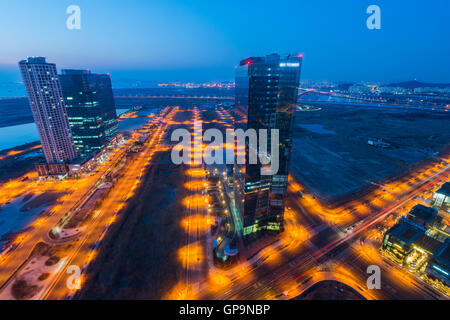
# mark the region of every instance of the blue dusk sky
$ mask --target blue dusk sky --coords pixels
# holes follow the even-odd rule
[[[291,0],[256,1],[214,0],[88,0],[24,0],[18,1],[0,0],[0,82],[21,81],[17,66],[18,61],[28,56],[46,56],[48,61],[56,63],[58,68],[88,68],[98,72],[110,72],[115,83],[140,80],[171,81],[233,80],[234,67],[243,58],[276,52],[281,53],[300,52],[304,54],[302,79],[356,81],[399,81],[415,79],[431,82],[450,82],[450,0],[425,1],[421,0]],[[66,29],[66,7],[76,3],[81,9],[81,30]],[[381,7],[381,30],[368,30],[366,9],[371,3]]]

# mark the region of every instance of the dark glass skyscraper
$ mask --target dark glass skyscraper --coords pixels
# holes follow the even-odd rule
[[[47,163],[65,163],[75,158],[77,154],[73,142],[67,114],[59,81],[55,64],[51,63],[47,63],[45,57],[30,57],[26,60],[19,61],[19,66],[23,77],[34,119],[37,126]]]
[[[109,74],[105,74],[89,73],[88,75],[89,85],[91,90],[96,93],[97,100],[99,104],[103,122],[106,139],[109,143],[119,132],[116,110],[110,75]]]
[[[235,167],[235,200],[243,221],[242,236],[251,237],[261,232],[269,230],[277,232],[283,230],[284,203],[287,187],[292,145],[292,136],[294,116],[297,104],[298,90],[302,59],[302,55],[291,55],[281,58],[277,53],[263,57],[253,57],[241,61],[236,73],[235,103],[237,108],[247,109],[247,123],[243,125],[242,129],[255,129],[258,133],[258,129],[279,129],[279,169],[277,173],[271,176],[261,175],[261,164],[248,164]],[[268,150],[271,150],[270,134],[268,134]]]
[[[62,74],[59,76],[66,106],[70,125],[72,131],[74,142],[80,157],[84,158],[96,153],[104,147],[107,143],[117,135],[118,129],[115,106],[110,79],[109,75],[99,74],[94,74],[87,70],[62,70]]]

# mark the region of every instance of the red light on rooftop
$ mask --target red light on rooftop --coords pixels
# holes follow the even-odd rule
[[[302,59],[304,55],[302,53],[298,55],[298,58]]]
[[[248,65],[250,65],[252,63],[251,60],[247,60],[246,63]]]

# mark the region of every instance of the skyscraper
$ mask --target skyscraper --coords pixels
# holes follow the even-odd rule
[[[118,129],[115,107],[110,78],[109,75],[97,74],[93,74],[87,70],[62,70],[62,74],[59,76],[67,110],[70,125],[73,135],[74,142],[80,157],[84,158],[97,152],[103,148],[107,143],[117,135]]]
[[[235,106],[247,111],[247,120],[242,129],[255,129],[258,133],[258,129],[279,129],[279,169],[277,173],[271,176],[261,175],[261,164],[246,164],[242,166],[235,165],[235,194],[236,206],[240,212],[243,223],[242,235],[247,238],[268,230],[276,232],[283,230],[284,203],[287,187],[292,144],[292,136],[294,116],[297,104],[298,90],[302,60],[302,55],[288,55],[282,58],[277,54],[273,54],[263,57],[252,57],[241,61],[236,73]],[[268,150],[271,150],[270,134],[268,136]]]
[[[71,160],[76,157],[76,151],[73,142],[63,98],[55,64],[51,63],[47,63],[45,57],[30,57],[26,60],[19,61],[19,66],[23,77],[34,119],[37,126],[46,159],[48,163],[63,163]]]
[[[110,74],[104,74],[90,73],[88,77],[90,89],[94,92],[96,92],[97,100],[99,104],[103,122],[105,134],[107,141],[111,141],[119,132],[116,110],[111,81]]]

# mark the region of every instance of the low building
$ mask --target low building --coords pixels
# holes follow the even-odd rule
[[[429,207],[419,204],[415,206],[414,206],[408,214],[408,219],[410,219],[415,222],[423,226],[429,227],[433,226],[436,221],[441,219],[437,216],[438,212],[437,208],[433,207]]]
[[[93,158],[89,159],[82,159],[78,158],[74,160],[70,163],[68,165],[68,171],[71,176],[78,176],[84,173],[91,171],[95,166],[96,157]]]
[[[386,252],[398,263],[403,265],[408,255],[413,251],[414,247],[414,243],[419,239],[425,235],[426,228],[412,221],[402,217],[399,222],[387,231],[385,235],[383,240],[382,249]]]
[[[64,175],[68,173],[68,168],[66,164],[64,163],[52,163],[48,164],[44,163],[37,163],[39,164],[35,164],[35,168],[38,173],[39,176],[53,176]]]
[[[64,175],[68,173],[68,168],[66,164],[64,163],[50,163],[49,165],[48,163],[49,173],[51,175]]]
[[[450,182],[445,182],[442,187],[434,193],[434,195],[433,199],[436,205],[440,207],[441,206],[445,205],[446,206],[450,206]]]
[[[448,239],[445,243],[441,244],[441,245],[436,251],[428,263],[425,272],[428,277],[442,281],[443,285],[450,286],[450,240]]]
[[[413,246],[415,249],[423,253],[425,253],[429,256],[433,255],[442,244],[442,242],[441,242],[436,239],[425,234],[424,234],[415,241],[414,240]]]
[[[48,167],[47,163],[38,163],[34,165],[36,172],[37,170],[38,175],[42,177],[43,176],[48,176],[49,174]]]

